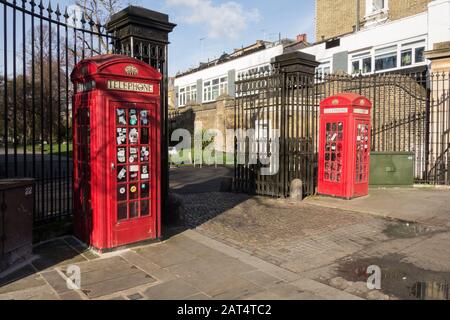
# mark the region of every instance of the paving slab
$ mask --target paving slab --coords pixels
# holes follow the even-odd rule
[[[181,299],[201,293],[198,289],[181,279],[177,279],[153,286],[144,291],[145,299],[154,300],[165,300],[163,299],[174,300]]]

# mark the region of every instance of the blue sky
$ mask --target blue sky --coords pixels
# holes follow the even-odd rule
[[[169,72],[172,76],[178,71],[197,66],[200,60],[205,61],[221,55],[224,51],[230,52],[234,49],[253,43],[258,39],[277,40],[279,32],[284,37],[294,38],[297,34],[307,33],[310,41],[314,40],[314,0],[306,0],[302,1],[294,0],[250,0],[240,1],[218,0],[159,0],[155,1],[135,1],[139,5],[169,14],[171,21],[178,25],[170,37],[171,44],[169,48]]]
[[[171,22],[176,23],[177,27],[170,36],[171,44],[169,48],[169,75],[175,75],[177,71],[184,71],[191,67],[197,67],[199,62],[218,57],[224,52],[232,52],[234,48],[239,48],[253,43],[257,40],[266,40],[273,41],[278,39],[280,32],[282,37],[295,38],[297,34],[307,33],[310,41],[314,41],[314,0],[246,0],[242,1],[236,0],[121,0],[124,5],[130,3],[168,14]],[[53,9],[58,2],[61,7],[75,5],[75,0],[51,0]],[[3,44],[0,44],[0,51],[3,56]],[[0,61],[0,69],[3,69],[3,61]],[[43,0],[45,7],[49,0]],[[9,14],[8,21],[13,20]]]

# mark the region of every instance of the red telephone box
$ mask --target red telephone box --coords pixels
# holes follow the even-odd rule
[[[330,97],[322,101],[320,107],[320,130],[319,153],[318,184],[318,194],[326,195],[348,199],[368,195],[370,160],[371,103],[367,98],[355,94],[345,93]]]
[[[102,55],[80,61],[76,66],[71,76],[76,92],[73,99],[73,143],[75,232],[79,238],[100,251],[146,240],[159,238],[161,230],[160,153],[160,88],[161,74],[145,63],[133,58],[119,55]]]

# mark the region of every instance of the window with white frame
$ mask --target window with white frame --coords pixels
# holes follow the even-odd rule
[[[248,69],[238,71],[237,76],[237,80],[241,79],[244,77],[252,76],[257,75],[264,75],[265,73],[269,73],[271,69],[271,66],[268,64],[264,65],[260,65],[262,66],[253,67]]]
[[[228,92],[228,77],[222,77],[218,78],[206,81],[203,84],[203,102],[208,102],[215,101],[220,95],[229,93]]]
[[[366,16],[368,16],[373,15],[378,13],[387,11],[388,9],[388,0],[366,0]]]
[[[317,79],[321,79],[322,78],[326,75],[332,74],[331,73],[331,64],[330,62],[327,62],[323,63],[316,68],[316,75]]]
[[[180,106],[184,106],[190,102],[195,102],[197,99],[197,86],[195,85],[191,85],[179,89],[179,104]]]
[[[392,69],[397,68],[397,55],[398,57],[397,49],[398,51],[397,45],[393,46],[375,50],[375,71],[380,71]]]
[[[415,64],[419,64],[425,62],[424,51],[425,53],[425,40],[420,40],[422,41],[418,41],[410,43],[402,44],[401,49],[400,58],[401,56],[400,63],[400,67],[407,67]]]
[[[354,74],[367,74],[372,72],[372,57],[370,53],[371,52],[363,52],[365,53],[356,54],[352,56],[351,63],[351,73]]]

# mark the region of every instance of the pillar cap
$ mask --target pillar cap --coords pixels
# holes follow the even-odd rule
[[[272,59],[271,63],[277,68],[282,68],[289,72],[301,72],[309,74],[315,74],[315,69],[320,63],[316,61],[316,59],[314,55],[307,54],[299,51],[294,51],[277,56]]]
[[[110,32],[119,31],[118,37],[123,39],[129,36],[138,36],[141,38],[155,40],[168,43],[168,34],[175,28],[176,24],[169,22],[169,15],[141,7],[131,5],[113,15],[110,20],[106,25],[107,30]],[[139,30],[129,28],[132,26],[139,29]]]

